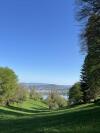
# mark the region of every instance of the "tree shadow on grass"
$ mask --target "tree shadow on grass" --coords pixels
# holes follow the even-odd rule
[[[15,110],[20,111],[24,113],[36,113],[47,112],[49,110],[45,109],[39,109],[35,108],[31,109],[27,109],[18,107],[10,106],[5,107],[12,110],[13,110],[17,111]]]
[[[39,116],[28,118],[29,117],[25,118],[19,119],[7,121],[3,121],[3,123],[0,122],[0,125],[2,125],[2,127],[0,127],[0,133],[75,133],[73,132],[78,133],[99,133],[100,129],[99,125],[100,123],[100,109],[99,107],[97,108],[86,110],[82,110],[75,112],[67,112],[63,114],[59,114],[43,116]],[[6,126],[6,130],[5,128]]]
[[[17,112],[6,110],[0,109],[0,116],[5,116],[6,118],[6,115],[12,115],[17,117],[18,116],[24,116],[26,115],[18,112]]]

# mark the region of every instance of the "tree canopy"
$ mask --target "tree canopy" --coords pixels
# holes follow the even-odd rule
[[[99,95],[100,85],[100,66],[100,0],[78,0],[78,10],[77,17],[79,21],[84,22],[83,25],[83,29],[81,33],[81,49],[85,51],[86,53],[86,59],[85,57],[83,68],[81,72],[81,82],[83,94],[85,95],[84,98],[90,98],[90,100],[93,99],[95,100],[100,94]],[[84,93],[87,91],[89,93]],[[87,101],[86,99],[83,100]],[[84,83],[86,84],[83,84]],[[88,90],[85,90],[86,89]]]
[[[82,98],[83,94],[81,90],[81,86],[79,82],[77,83],[75,83],[69,90],[69,104],[72,104],[70,105],[74,104],[78,104],[82,102]]]
[[[15,91],[17,89],[18,81],[17,75],[15,73],[12,69],[5,67],[6,68],[0,67],[0,101],[1,101],[5,104],[9,104],[13,97],[14,97]]]

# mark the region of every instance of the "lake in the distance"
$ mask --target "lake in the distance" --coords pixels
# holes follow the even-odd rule
[[[48,95],[43,95],[43,99],[47,99]],[[60,95],[63,96],[67,101],[68,97],[69,96],[66,96]]]

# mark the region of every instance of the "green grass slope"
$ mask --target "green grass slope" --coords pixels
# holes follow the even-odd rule
[[[8,107],[0,107],[0,133],[99,133],[100,131],[100,106],[98,105],[90,104],[82,105],[69,109],[62,110],[58,111],[49,111],[47,106],[43,103],[30,100],[28,101],[27,101],[22,104],[17,105],[16,103],[15,105]]]

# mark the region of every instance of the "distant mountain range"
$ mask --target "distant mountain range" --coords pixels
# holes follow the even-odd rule
[[[39,92],[43,94],[44,95],[48,95],[49,92],[53,90],[57,90],[61,95],[67,95],[67,93],[69,89],[71,86],[72,85],[58,85],[54,84],[40,83],[22,83],[20,84],[30,89],[34,88],[35,89]]]

